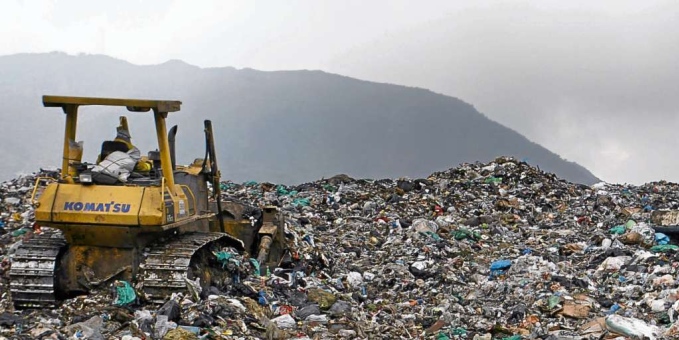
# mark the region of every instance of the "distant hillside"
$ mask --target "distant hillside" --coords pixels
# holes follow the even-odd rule
[[[378,178],[407,176],[419,177],[466,162],[487,161],[501,155],[515,156],[570,181],[591,184],[599,180],[581,165],[565,160],[514,131],[490,120],[463,101],[422,89],[369,82],[317,71],[293,71],[263,72],[249,69],[219,68],[200,68],[178,61],[171,61],[160,65],[140,66],[105,56],[91,55],[72,56],[61,53],[23,54],[0,57],[0,116],[4,129],[0,137],[4,160],[0,165],[0,178],[7,179],[22,171],[32,171],[41,166],[60,165],[64,118],[58,109],[42,107],[41,96],[45,94],[182,100],[182,112],[170,116],[169,124],[180,124],[177,138],[179,163],[187,163],[204,155],[202,119],[213,119],[223,177],[237,181],[254,180],[294,184],[343,173],[356,177]],[[85,140],[85,157],[93,161],[103,140],[113,138],[118,116],[124,114],[130,118],[133,141],[145,152],[156,148],[152,117],[146,114],[106,109],[85,109],[80,110],[78,140]]]

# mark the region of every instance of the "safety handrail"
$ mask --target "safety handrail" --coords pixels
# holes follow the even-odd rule
[[[42,186],[40,186],[40,181],[45,180],[55,181],[55,179],[51,177],[37,177],[35,182],[30,201],[32,205],[35,205],[37,203],[35,199],[35,197],[37,193],[38,188]]]
[[[188,192],[190,194],[193,201],[193,205],[194,213],[196,212],[196,199],[193,193],[187,185],[178,185],[182,188],[186,188],[188,190],[184,190],[184,193]]]
[[[164,200],[165,188],[165,179],[163,176],[161,179],[161,194],[160,207],[161,211],[163,211],[165,202]]]

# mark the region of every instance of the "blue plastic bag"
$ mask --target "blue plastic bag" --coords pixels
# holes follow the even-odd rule
[[[268,300],[266,298],[266,293],[262,290],[261,289],[258,293],[258,303],[261,305],[266,305],[268,304]]]
[[[511,260],[499,260],[494,262],[493,262],[490,267],[491,271],[498,270],[505,270],[510,268],[511,266]]]
[[[511,267],[511,260],[500,260],[493,262],[490,267],[491,277],[497,276],[502,274]]]
[[[655,236],[655,240],[658,245],[665,245],[669,243],[670,241],[669,237],[665,234],[661,233],[656,233]]]
[[[604,314],[610,315],[615,314],[619,309],[620,311],[621,307],[619,304],[615,303],[609,308],[611,309]]]

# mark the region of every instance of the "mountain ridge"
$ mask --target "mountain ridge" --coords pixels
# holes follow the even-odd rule
[[[185,164],[202,155],[202,119],[212,119],[215,127],[217,148],[225,179],[256,180],[283,183],[303,182],[342,173],[355,177],[379,178],[394,177],[421,177],[465,162],[488,161],[500,156],[512,156],[529,162],[572,182],[591,184],[600,181],[584,167],[564,159],[477,111],[474,106],[454,97],[437,93],[428,89],[367,81],[317,70],[262,71],[229,67],[203,68],[175,60],[155,65],[137,65],[105,55],[70,55],[58,52],[43,54],[23,54],[0,57],[0,98],[7,106],[0,118],[12,122],[12,130],[0,137],[0,143],[22,156],[5,155],[10,161],[0,165],[0,177],[12,177],[12,172],[33,170],[40,163],[59,164],[63,134],[63,118],[55,119],[50,109],[41,107],[40,99],[43,94],[60,95],[176,99],[183,101],[183,114],[172,115],[168,125],[179,124],[178,159]],[[79,133],[86,141],[85,159],[92,158],[103,138],[111,139],[120,113],[137,120],[132,127],[133,141],[147,151],[155,147],[152,119],[143,120],[136,114],[118,110],[117,115],[104,114],[108,109],[94,109],[92,115],[81,115]],[[31,141],[37,146],[30,148],[16,136],[38,132],[43,138]]]

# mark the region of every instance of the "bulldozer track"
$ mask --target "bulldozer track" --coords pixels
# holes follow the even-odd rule
[[[170,295],[174,292],[185,290],[187,284],[185,279],[189,278],[189,273],[192,257],[198,250],[212,242],[222,239],[234,239],[227,234],[219,233],[193,233],[180,236],[165,243],[161,242],[151,247],[142,266],[143,290],[149,301],[157,303],[161,303],[165,301],[166,297]]]
[[[10,289],[14,305],[18,307],[41,308],[54,308],[58,302],[55,289],[55,273],[59,252],[67,243],[61,232],[56,230],[44,231],[40,234],[34,234],[23,241],[22,245],[18,247],[13,257],[10,272]]]
[[[12,259],[12,266],[10,270],[10,290],[15,307],[30,308],[55,308],[58,304],[55,282],[58,258],[61,251],[67,244],[63,234],[57,230],[49,230],[39,234],[33,234],[18,247]],[[186,283],[185,279],[190,278],[191,262],[193,256],[198,251],[212,242],[222,240],[240,242],[238,240],[225,233],[194,233],[182,235],[165,242],[160,242],[152,246],[146,254],[145,262],[141,265],[142,273],[143,291],[150,302],[161,303],[174,292],[186,290]]]

